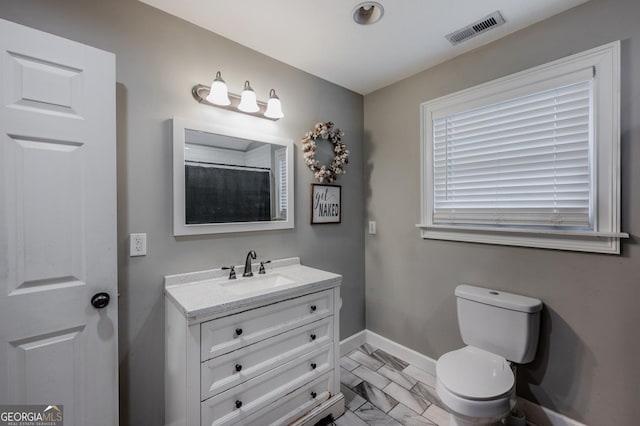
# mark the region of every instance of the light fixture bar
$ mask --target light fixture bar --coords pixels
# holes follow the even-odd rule
[[[264,115],[267,109],[267,103],[259,100],[257,102],[259,110],[253,113],[241,111],[238,107],[242,96],[229,92],[228,96],[231,102],[230,105],[218,105],[207,101],[206,98],[209,94],[210,90],[210,86],[199,84],[192,87],[192,94],[195,100],[202,104],[220,108],[236,112],[261,118],[273,121],[279,120],[279,118],[268,117]]]

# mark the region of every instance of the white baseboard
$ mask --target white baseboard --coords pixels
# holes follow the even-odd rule
[[[388,353],[401,359],[430,374],[435,377],[436,373],[436,361],[416,351],[406,347],[378,334],[368,330],[366,330],[366,342],[375,347],[379,348]]]
[[[397,343],[387,338],[368,330],[363,330],[341,341],[340,346],[341,357],[354,350],[363,344],[367,343],[403,360],[407,361],[414,366],[423,370],[434,376],[436,375],[436,360]],[[518,407],[525,415],[530,426],[586,426],[586,425],[547,408],[534,403],[525,399],[518,397]]]
[[[586,425],[575,420],[565,416],[550,409],[534,403],[528,400],[518,397],[517,407],[524,413],[529,423],[533,426],[586,426]]]
[[[355,334],[340,341],[340,349],[341,357],[351,352],[367,342],[366,338],[367,330],[363,330]]]

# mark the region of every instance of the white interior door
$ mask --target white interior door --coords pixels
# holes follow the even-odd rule
[[[114,425],[118,420],[116,215],[115,136],[115,58],[113,54],[0,19],[0,403],[41,404],[62,404],[65,426]],[[98,292],[106,292],[112,300],[106,307],[97,310],[89,301]]]

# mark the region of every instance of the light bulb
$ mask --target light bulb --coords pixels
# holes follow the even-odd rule
[[[215,79],[211,85],[210,92],[206,99],[209,102],[214,104],[223,106],[230,105],[230,100],[228,96],[228,89],[226,84],[222,78],[220,71],[218,71]]]
[[[244,89],[241,95],[241,99],[238,109],[244,112],[250,113],[254,113],[259,111],[259,106],[257,105],[257,101],[255,93],[249,84],[248,79],[245,83]]]
[[[266,117],[278,119],[283,117],[284,115],[282,111],[281,104],[279,98],[276,94],[274,89],[271,89],[269,99],[267,103],[267,108],[264,114]]]

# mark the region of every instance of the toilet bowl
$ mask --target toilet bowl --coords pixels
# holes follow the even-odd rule
[[[515,378],[508,361],[501,357],[486,351],[470,346],[447,353],[439,359],[436,368],[436,390],[440,398],[453,414],[451,425],[488,425],[495,424],[505,417],[513,408],[515,401]]]
[[[439,397],[451,414],[450,426],[497,425],[508,416],[515,404],[515,378],[511,363],[528,363],[533,359],[537,347],[539,328],[539,320],[542,302],[537,299],[484,288],[464,285],[456,287],[458,322],[465,347],[446,353],[439,358],[436,365],[436,391]]]

